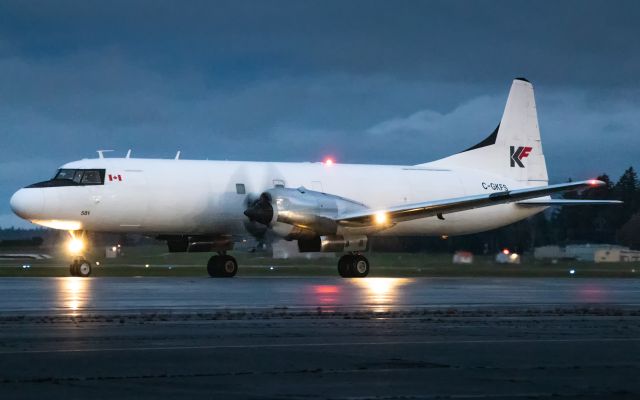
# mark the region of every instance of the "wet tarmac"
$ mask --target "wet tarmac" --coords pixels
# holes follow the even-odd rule
[[[633,279],[563,279],[381,278],[345,280],[338,278],[253,278],[225,279],[175,278],[0,278],[0,399],[168,398],[335,399],[538,398],[605,398],[640,399],[640,281]]]
[[[355,279],[329,278],[242,278],[226,279],[192,278],[69,278],[0,278],[0,315],[9,313],[52,314],[75,314],[116,312],[225,310],[286,308],[293,309],[317,308],[374,311],[456,307],[478,308],[577,306],[593,305],[640,306],[640,281],[633,279],[582,279],[560,278],[523,279],[511,278],[381,278]]]

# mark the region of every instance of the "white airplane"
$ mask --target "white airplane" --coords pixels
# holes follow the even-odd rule
[[[178,155],[173,159],[108,158],[99,151],[99,158],[76,161],[63,165],[51,180],[33,184],[17,191],[9,201],[13,211],[20,217],[42,226],[74,232],[122,232],[152,235],[166,241],[170,252],[199,251],[218,252],[208,261],[207,270],[212,277],[233,277],[238,269],[237,261],[227,253],[238,239],[250,235],[259,236],[268,231],[286,240],[295,240],[301,252],[344,252],[338,263],[338,273],[344,277],[365,277],[370,271],[369,261],[360,253],[367,248],[369,237],[380,235],[458,235],[490,230],[522,220],[555,205],[614,204],[618,201],[561,200],[551,199],[549,194],[603,185],[602,181],[590,180],[550,185],[540,138],[533,87],[525,78],[518,78],[513,81],[500,124],[486,139],[464,151],[436,161],[415,165],[360,165],[330,163],[285,163],[181,160]],[[70,263],[71,275],[89,276],[92,264],[81,254]],[[76,251],[83,246],[75,240]]]

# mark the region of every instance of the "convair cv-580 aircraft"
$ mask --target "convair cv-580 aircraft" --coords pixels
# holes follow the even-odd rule
[[[218,253],[208,261],[207,270],[212,277],[233,277],[239,269],[236,260],[227,253],[238,239],[248,235],[260,236],[266,232],[296,242],[301,252],[344,252],[338,263],[338,273],[344,277],[365,277],[370,271],[369,261],[360,253],[367,249],[369,238],[376,235],[459,235],[489,230],[519,221],[554,205],[611,204],[615,201],[561,200],[549,198],[554,193],[603,185],[602,181],[594,180],[548,185],[548,176],[539,131],[533,88],[527,79],[519,78],[513,81],[500,124],[486,139],[464,151],[436,161],[415,165],[354,165],[326,163],[288,163],[184,160],[174,159],[105,158],[101,152],[99,158],[71,162],[62,166],[52,179],[30,185],[16,192],[11,199],[11,208],[19,216],[41,226],[72,231],[79,238],[83,232],[122,232],[152,235],[166,241],[170,252],[205,251]],[[91,262],[79,255],[71,262],[71,275],[88,276],[91,272]]]

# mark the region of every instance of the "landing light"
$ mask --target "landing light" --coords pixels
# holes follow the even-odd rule
[[[85,242],[83,237],[77,237],[74,231],[69,231],[70,238],[67,244],[67,248],[68,252],[72,255],[79,255],[85,248]]]
[[[386,212],[380,211],[381,212],[377,212],[374,217],[375,223],[379,225],[383,225],[387,223],[388,221],[388,216]]]
[[[82,239],[78,238],[71,238],[67,244],[67,248],[69,252],[73,255],[78,254],[84,249],[84,243]]]

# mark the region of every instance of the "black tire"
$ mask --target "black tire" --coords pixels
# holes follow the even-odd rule
[[[218,267],[219,263],[219,256],[213,256],[208,260],[207,267],[207,271],[210,277],[218,277],[219,275]]]
[[[351,273],[351,277],[361,278],[365,277],[369,274],[370,268],[370,264],[367,258],[361,255],[357,255],[353,257],[353,260],[350,265]]]
[[[236,275],[238,270],[238,265],[236,260],[234,257],[227,255],[223,255],[221,256],[212,256],[209,260],[207,266],[207,271],[211,277],[232,277]]]
[[[339,259],[338,266],[338,271],[340,276],[344,278],[352,277],[351,270],[351,266],[353,262],[353,258],[355,258],[351,255],[344,255]]]
[[[69,269],[70,271],[70,275],[73,277],[77,276],[76,268],[77,266],[77,262],[74,260],[70,265]]]

